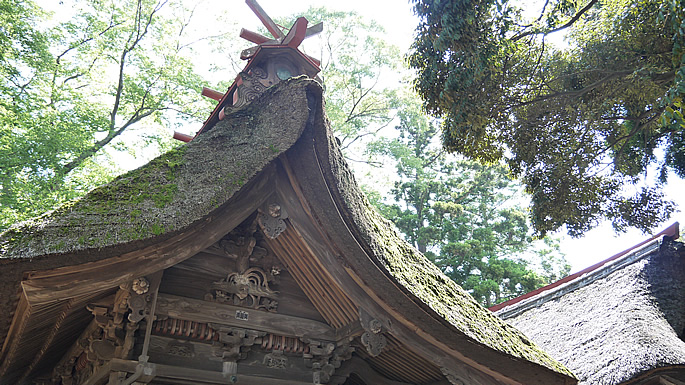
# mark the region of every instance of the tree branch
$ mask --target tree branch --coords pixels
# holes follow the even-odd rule
[[[60,171],[64,176],[79,166],[87,159],[92,156],[108,144],[114,139],[120,135],[129,127],[134,124],[158,111],[165,109],[163,108],[159,109],[150,109],[143,113],[137,112],[136,116],[132,117],[127,123],[118,129],[110,132],[105,138],[97,142],[93,146],[82,152],[79,156],[60,168]]]
[[[597,87],[613,79],[629,75],[633,73],[633,71],[616,71],[597,81],[588,86],[576,91],[564,91],[556,92],[542,96],[536,98],[528,101],[521,102],[516,105],[509,107],[512,108],[521,107],[543,101],[560,97],[576,97],[583,96]]]
[[[591,0],[588,4],[572,17],[568,22],[561,26],[548,31],[542,32],[529,31],[523,32],[515,36],[510,41],[515,42],[526,36],[535,35],[541,34],[545,36],[552,33],[557,32],[569,27],[579,20],[581,16],[594,6],[599,0]]]

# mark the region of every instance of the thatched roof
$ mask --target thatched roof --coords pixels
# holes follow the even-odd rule
[[[335,200],[336,212],[343,218],[344,224],[327,223],[329,217],[318,215],[322,226],[344,226],[333,237],[344,233],[366,251],[364,258],[346,254],[350,268],[379,293],[403,290],[405,297],[386,300],[399,311],[416,312],[415,319],[436,323],[436,331],[450,330],[450,335],[432,337],[454,345],[458,351],[472,349],[475,361],[489,361],[493,353],[509,358],[491,363],[494,369],[514,372],[522,366],[543,372],[563,383],[574,383],[573,375],[519,332],[491,314],[422,255],[399,237],[392,225],[373,210],[359,189],[330,131],[323,107],[322,90],[317,82],[306,79],[290,79],[271,88],[250,106],[231,115],[186,145],[165,154],[146,165],[94,190],[85,197],[34,220],[16,225],[0,236],[0,340],[4,340],[15,309],[22,278],[27,271],[50,269],[112,258],[162,242],[199,225],[216,220],[213,213],[226,208],[234,197],[247,190],[277,158],[287,156],[299,165],[295,171],[313,210],[329,211],[324,201],[317,202],[318,197]],[[393,287],[381,287],[377,276],[369,269],[367,254],[389,280]],[[315,173],[325,178],[329,192],[310,191],[316,184],[307,180]],[[407,300],[420,305],[421,311],[409,310]],[[336,242],[345,247],[352,241],[346,238]],[[466,343],[473,348],[455,345]]]
[[[685,325],[685,268],[683,262],[684,246],[666,236],[627,252],[613,260],[549,290],[542,290],[538,295],[502,308],[496,313],[509,323],[523,332],[546,351],[569,368],[580,380],[579,384],[618,384],[644,377],[655,371],[661,372],[685,365],[685,343],[682,338]]]

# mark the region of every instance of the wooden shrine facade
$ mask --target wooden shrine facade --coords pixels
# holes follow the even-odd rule
[[[521,335],[482,307],[393,231],[392,226],[371,209],[356,185],[327,126],[320,84],[308,79],[290,79],[270,88],[260,98],[184,145],[94,191],[81,200],[0,234],[0,273],[2,277],[0,311],[0,383],[5,384],[252,384],[346,384],[350,385],[415,384],[575,384],[574,376]]]
[[[322,86],[314,80],[320,64],[297,49],[304,38],[321,31],[321,24],[309,27],[306,19],[299,18],[288,33],[283,33],[253,0],[247,0],[274,38],[243,30],[241,36],[258,45],[242,53],[249,62],[226,93],[204,92],[220,102],[195,138],[184,136],[187,143],[89,193],[86,197],[29,222],[18,224],[0,236],[0,384],[87,385],[171,384],[372,385],[529,385],[576,384],[574,376],[518,332],[483,308],[395,232],[392,225],[373,210],[358,188],[333,137],[325,113]]]

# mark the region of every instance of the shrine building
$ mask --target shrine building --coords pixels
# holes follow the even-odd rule
[[[573,374],[518,331],[489,312],[396,233],[394,226],[371,208],[346,164],[326,118],[323,90],[316,78],[319,63],[297,49],[302,39],[321,30],[300,17],[286,34],[251,0],[247,0],[274,38],[243,30],[241,35],[258,45],[242,53],[248,64],[225,94],[207,90],[203,93],[218,100],[217,106],[195,137],[177,136],[189,142],[47,214],[14,226],[0,236],[0,384],[86,385],[185,384],[302,385],[306,384],[369,385],[569,385],[577,382]]]

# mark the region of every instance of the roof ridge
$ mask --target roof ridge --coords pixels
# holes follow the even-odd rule
[[[557,298],[567,292],[570,284],[574,283],[573,288],[592,282],[604,276],[617,269],[633,262],[648,254],[648,252],[640,252],[661,241],[663,237],[668,237],[671,239],[677,239],[680,235],[678,222],[674,222],[670,226],[649,238],[629,248],[591,266],[548,285],[537,289],[523,295],[501,303],[488,308],[491,312],[497,312],[500,317],[504,318],[508,318],[525,310],[536,304]],[[514,306],[520,303],[522,304],[513,309],[502,311],[502,309]],[[609,268],[610,271],[599,273],[602,268]],[[534,296],[538,299],[533,300]]]

